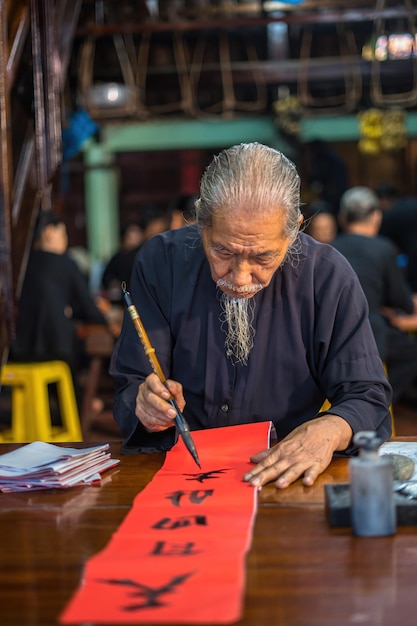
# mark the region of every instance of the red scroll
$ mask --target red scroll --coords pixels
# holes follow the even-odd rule
[[[230,623],[240,620],[245,581],[245,556],[250,546],[252,526],[256,509],[256,490],[241,480],[248,468],[250,455],[268,447],[270,422],[192,432],[202,467],[199,471],[181,440],[167,453],[164,465],[145,489],[136,496],[131,510],[104,550],[87,562],[83,583],[61,617],[61,623]]]

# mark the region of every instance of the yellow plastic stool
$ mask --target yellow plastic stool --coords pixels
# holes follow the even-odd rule
[[[3,366],[1,372],[1,383],[12,387],[12,420],[11,429],[0,434],[0,441],[8,441],[25,442],[29,441],[64,442],[73,442],[82,441],[82,435],[78,410],[71,371],[67,363],[60,361],[51,361],[47,362],[21,363],[9,363]],[[48,384],[57,384],[57,392],[62,425],[58,426],[52,425],[50,406],[48,391]]]
[[[24,408],[25,396],[24,391],[22,386],[16,386],[13,390],[12,396],[11,417],[12,415],[11,423],[11,427],[0,431],[0,443],[17,443],[31,440],[27,433],[27,427],[25,417],[25,412]]]

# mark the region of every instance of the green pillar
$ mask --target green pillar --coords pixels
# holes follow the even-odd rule
[[[114,163],[113,153],[101,145],[94,142],[88,142],[84,148],[84,160],[86,167],[84,179],[85,193],[87,245],[93,263],[98,262],[105,263],[119,247],[120,243],[119,233],[118,178],[118,172]]]

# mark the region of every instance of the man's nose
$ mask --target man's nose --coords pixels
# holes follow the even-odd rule
[[[252,280],[252,271],[251,264],[247,261],[243,260],[235,259],[232,270],[233,283],[237,286],[243,286],[251,284]]]

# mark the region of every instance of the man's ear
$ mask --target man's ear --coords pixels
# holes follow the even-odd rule
[[[382,211],[379,209],[378,209],[374,211],[373,216],[375,228],[377,232],[379,232],[382,220],[382,215],[383,217]]]
[[[56,227],[52,224],[47,224],[49,225],[45,226],[41,234],[41,238],[45,241],[49,241],[54,235]]]
[[[292,238],[289,245],[292,245],[296,239],[300,230],[302,224],[304,220],[304,216],[301,214],[298,218],[297,220],[298,224],[298,228],[297,232]]]

